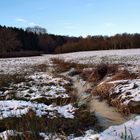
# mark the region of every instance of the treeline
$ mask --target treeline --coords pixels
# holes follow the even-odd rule
[[[122,34],[118,34],[110,37],[106,36],[87,36],[86,38],[80,37],[74,37],[64,36],[49,34],[47,33],[46,29],[37,26],[35,27],[29,27],[25,29],[26,30],[12,27],[0,26],[0,57],[9,57],[30,56],[39,55],[44,53],[47,54],[60,53],[64,53],[82,51],[100,50],[117,49],[123,49],[140,48],[140,34],[128,34],[126,33]]]
[[[73,41],[74,42],[78,40],[78,38],[74,37],[63,36],[50,34],[47,33],[46,29],[36,26],[31,28],[29,27],[26,29],[25,30],[21,28],[21,29],[13,27],[0,26],[0,57],[8,57],[31,56],[43,54],[43,53],[50,54],[54,53],[56,48],[59,46],[61,46],[66,43],[69,42]]]
[[[79,39],[77,42],[68,42],[60,46],[55,49],[55,53],[65,53],[69,52],[84,51],[101,50],[119,49],[125,49],[140,48],[140,34],[129,34],[125,33],[123,34],[118,34],[110,37],[106,36],[87,36],[89,37]]]

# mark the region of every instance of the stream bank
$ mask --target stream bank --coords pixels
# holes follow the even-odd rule
[[[98,96],[94,96],[87,92],[88,89],[92,88],[92,84],[83,80],[79,75],[71,76],[70,77],[68,72],[64,72],[66,73],[62,73],[62,75],[67,77],[71,79],[73,84],[73,88],[77,90],[73,92],[76,94],[78,102],[79,107],[80,106],[84,104],[87,104],[89,107],[90,112],[95,114],[96,117],[100,126],[104,129],[108,128],[109,126],[118,125],[119,125],[126,122],[127,121],[134,116],[132,115],[128,116],[130,117],[125,117],[118,112],[117,111],[114,107],[108,105],[108,104],[105,100],[101,101],[99,100]]]

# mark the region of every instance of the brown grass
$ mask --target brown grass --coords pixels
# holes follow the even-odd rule
[[[119,80],[136,79],[138,74],[132,73],[126,69],[119,70],[117,66],[115,65],[102,65],[101,67],[99,64],[91,75],[90,77],[91,81],[94,81],[94,83],[97,83],[97,85],[96,87],[95,85],[91,92],[92,94],[96,96],[100,96],[100,99],[107,99],[109,105],[116,107],[119,112],[124,115],[127,115],[131,113],[129,112],[135,112],[133,111],[137,109],[131,109],[131,107],[127,105],[127,106],[122,104],[123,101],[120,99],[118,99],[118,94],[116,94],[110,95],[110,92],[114,85],[108,82],[112,81]],[[98,84],[105,76],[106,76],[109,75],[111,79],[101,84]]]
[[[68,104],[72,102],[72,100],[69,96],[69,98],[62,98],[58,97],[60,98],[49,99],[42,97],[43,98],[38,98],[31,101],[34,101],[38,103],[43,103],[47,105],[53,104],[60,105],[64,105]]]
[[[2,88],[10,86],[11,83],[17,84],[15,83],[25,82],[26,80],[25,76],[27,75],[25,74],[19,74],[15,73],[17,74],[0,74],[0,89],[2,89]]]
[[[80,64],[69,61],[65,61],[64,59],[60,58],[51,58],[52,63],[55,65],[55,69],[53,70],[57,73],[60,73],[65,72],[71,69],[71,68],[75,68],[77,71],[77,73],[81,73],[81,70],[86,67],[88,66],[84,64]]]
[[[34,111],[30,109],[27,114],[17,118],[18,117],[7,118],[2,120],[1,124],[4,124],[7,130],[9,129],[13,129],[13,130],[15,129],[20,132],[29,131],[33,131],[35,132],[42,131],[46,130],[45,122],[45,118],[44,120],[45,117],[37,117],[34,112]]]
[[[33,72],[46,72],[48,68],[48,65],[46,64],[37,64],[39,65],[35,65],[31,66],[32,73]]]
[[[37,117],[32,109],[29,110],[27,114],[22,116],[22,117],[17,118],[17,117],[6,118],[2,120],[0,120],[0,131],[10,130],[14,130],[18,132],[23,132],[23,134],[17,138],[19,140],[23,138],[23,139],[28,140],[41,140],[41,138],[39,135],[40,132],[46,132],[52,134],[56,133],[61,134],[62,134],[62,132],[67,135],[74,134],[80,136],[81,136],[84,131],[85,131],[90,127],[94,127],[96,123],[96,117],[87,110],[87,108],[82,108],[78,109],[77,110],[75,113],[75,117],[74,119],[66,118],[59,116],[58,116],[54,118],[48,118],[48,116]],[[11,137],[11,139],[15,139],[16,140],[16,138],[16,137]]]
[[[98,96],[99,96],[103,99],[107,99],[109,96],[110,90],[113,86],[113,84],[104,83],[99,85],[98,85],[93,88],[91,92],[93,95]]]
[[[92,90],[92,94],[96,96],[99,96],[101,100],[104,99],[106,99],[108,101],[109,105],[116,107],[118,112],[122,113],[121,114],[126,116],[126,115],[130,114],[130,110],[129,106],[123,105],[121,100],[117,98],[119,96],[117,95],[112,94],[114,95],[112,96],[109,95],[110,93],[111,88],[112,90],[113,84],[104,83],[102,84],[97,86]]]
[[[112,75],[118,71],[118,65],[116,64],[110,64],[102,63],[100,64],[99,64],[95,66],[94,66],[92,70],[86,70],[82,72],[81,77],[85,80],[91,82],[97,83],[101,81],[102,79],[108,75]]]
[[[126,115],[130,114],[130,110],[128,106],[121,104],[121,101],[117,98],[113,98],[115,99],[110,99],[110,101],[111,105],[117,108],[118,112],[119,112],[123,115],[128,116]]]
[[[129,72],[127,69],[123,69],[125,70],[118,71],[117,74],[116,72],[114,76],[112,76],[111,81],[120,80],[134,79],[136,79],[137,75],[134,73]]]

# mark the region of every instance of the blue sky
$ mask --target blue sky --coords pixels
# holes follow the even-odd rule
[[[113,34],[126,32],[129,33],[140,33],[140,0],[0,0],[0,24],[3,25],[20,27],[25,28],[29,26],[33,26],[38,25],[46,28],[49,34],[50,33],[62,35],[76,36],[99,35],[113,35]]]

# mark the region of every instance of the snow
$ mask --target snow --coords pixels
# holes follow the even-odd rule
[[[41,72],[31,73],[31,75],[26,77],[31,80],[23,82],[16,84],[12,84],[4,91],[0,91],[0,98],[4,96],[8,99],[10,95],[9,94],[14,91],[16,96],[20,99],[23,98],[30,101],[17,100],[0,100],[0,119],[11,117],[20,117],[26,114],[31,110],[36,114],[36,116],[40,117],[44,115],[51,118],[58,117],[62,117],[74,119],[75,109],[72,104],[68,104],[61,106],[52,105],[47,105],[40,103],[33,102],[33,100],[41,98],[51,99],[62,98],[70,98],[66,92],[65,85],[69,84],[69,81],[65,80],[61,78],[50,76],[49,70],[48,68],[47,72]],[[14,58],[0,59],[0,74],[22,73],[30,71],[31,66],[42,64],[47,64],[45,65],[52,66],[49,59],[54,57],[63,58],[67,61],[72,61],[80,63],[93,63],[91,64],[103,62],[116,63],[121,63],[137,65],[133,67],[129,66],[130,71],[136,70],[134,71],[139,70],[138,66],[140,66],[140,49],[129,49],[127,50],[106,50],[100,51],[80,52],[64,54],[54,55],[45,55],[33,57]],[[123,140],[123,135],[127,129],[127,136],[131,136],[131,132],[135,139],[140,140],[140,136],[139,132],[140,126],[140,115],[135,118],[119,126],[111,126],[106,130],[98,134],[93,131],[88,131],[83,137],[75,138],[72,135],[67,138],[70,140],[96,140],[97,137],[100,140]],[[131,100],[136,101],[140,101],[140,79],[135,79],[133,80],[127,80],[111,81],[110,83],[114,84],[113,91],[109,94],[111,95],[116,93],[120,94],[116,97],[122,100],[122,104],[128,105]],[[14,136],[14,130],[8,130],[0,133],[0,137],[4,140],[8,140],[7,134],[8,135]],[[49,134],[45,133],[39,133],[45,140],[49,139]],[[59,140],[56,134],[55,139]],[[130,92],[132,94],[126,94]],[[108,80],[106,78],[106,83]],[[123,99],[127,98],[127,100]]]
[[[70,53],[66,54],[61,54],[57,56],[60,57],[65,58],[65,60],[71,60],[82,63],[98,63],[102,62],[119,63],[125,63],[136,64],[140,64],[139,62],[140,58],[140,49],[127,49],[123,50],[107,50],[95,51],[79,52]]]
[[[136,101],[136,102],[140,101],[140,79],[136,79],[132,80],[126,80],[112,81],[111,83],[117,84],[112,90],[110,94],[110,95],[114,94],[118,94],[120,96],[116,97],[121,100],[122,104],[127,105],[129,105],[127,104],[131,101]]]
[[[65,118],[73,118],[74,113],[75,109],[71,104],[68,104],[68,105],[60,107],[59,105],[58,109],[58,113],[62,114]]]
[[[11,136],[16,137],[17,135],[21,135],[21,136],[25,133],[21,132],[20,132],[12,130],[7,130],[5,131],[0,133],[0,138],[2,138],[2,140],[9,140],[10,135]],[[50,134],[42,132],[39,133],[39,135],[43,138],[41,139],[47,140],[51,140],[49,139],[56,140],[61,140],[57,134]]]
[[[75,108],[70,104],[68,104],[64,106],[56,106],[50,105],[48,106],[44,104],[40,103],[40,104],[24,101],[9,100],[5,101],[0,101],[0,119],[8,118],[9,117],[21,117],[23,115],[27,114],[30,110],[30,109],[34,111],[36,115],[37,116],[42,117],[40,116],[47,115],[47,117],[52,117],[52,118],[57,116],[59,114],[64,117],[67,118],[72,118],[72,119],[74,118],[74,114]],[[57,113],[57,114],[55,113],[56,111]]]
[[[41,98],[51,99],[62,98],[70,98],[68,94],[66,93],[66,89],[62,86],[69,84],[69,81],[67,81],[61,78],[56,78],[52,76],[49,76],[47,73],[43,72],[39,72],[34,74],[33,74],[26,78],[30,80],[28,81],[27,79],[27,81],[16,84],[11,84],[9,88],[8,86],[8,89],[0,94],[1,98],[3,96],[5,96],[7,100],[8,99],[11,98],[7,95],[11,93],[16,95],[13,96],[16,97],[19,99],[22,98],[29,100],[33,100]]]
[[[11,136],[16,136],[18,134],[14,131],[12,130],[8,130],[0,133],[0,138],[2,138],[2,140],[8,140],[8,137]]]
[[[107,129],[104,131],[100,133],[96,134],[95,133],[93,130],[86,131],[84,136],[74,138],[74,135],[68,136],[67,140],[98,140],[96,139],[101,140],[125,140],[123,139],[130,140],[140,140],[140,130],[139,132],[140,126],[140,116],[136,116],[136,117],[121,125],[116,126],[112,126]],[[6,131],[5,131],[1,133],[0,132],[0,137],[4,139],[2,140],[8,140],[8,136],[13,136],[17,134],[22,134],[18,132],[14,132],[13,130],[8,130]],[[40,137],[41,135],[44,139],[45,140],[49,140],[49,135],[46,133],[40,133]],[[59,136],[58,136],[54,134],[53,137],[54,139],[59,140],[60,140]]]
[[[96,139],[101,140],[125,140],[123,139],[130,140],[135,139],[140,140],[140,116],[138,116],[125,123],[121,125],[116,126],[112,126],[110,127],[104,131],[98,134],[89,134],[82,137],[71,139],[72,140],[98,140]]]
[[[0,73],[8,73],[17,72],[22,73],[20,72],[26,71],[25,67],[28,68],[32,65],[44,64],[51,65],[49,60],[54,57],[59,58],[64,58],[64,59],[69,61],[70,60],[75,61],[79,63],[98,63],[102,62],[119,63],[124,63],[135,64],[139,64],[140,66],[140,49],[128,49],[124,50],[108,50],[96,51],[92,51],[80,52],[63,54],[55,55],[45,55],[33,57],[14,58],[12,58],[0,59],[0,69],[1,67]]]

